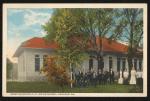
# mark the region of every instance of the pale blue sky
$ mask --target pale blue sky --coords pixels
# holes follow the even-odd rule
[[[44,8],[38,9],[37,8],[27,9],[20,8],[18,9],[14,8],[11,8],[7,9],[7,26],[7,31],[8,45],[7,50],[8,52],[7,57],[8,57],[13,61],[17,59],[12,58],[12,57],[14,53],[21,43],[25,41],[34,37],[41,37],[45,36],[46,32],[42,29],[42,25],[46,23],[50,18],[52,14],[53,10],[54,9],[46,8],[48,9]],[[123,40],[125,40],[124,38]]]
[[[13,61],[14,57],[13,59],[12,56],[21,43],[22,42],[33,37],[41,37],[45,35],[45,33],[41,26],[42,25],[47,22],[50,18],[53,11],[52,9],[34,9],[16,9],[10,8],[8,9],[7,10],[7,26],[8,24],[7,29],[8,29],[7,31],[8,45],[7,49],[8,48],[7,56]]]

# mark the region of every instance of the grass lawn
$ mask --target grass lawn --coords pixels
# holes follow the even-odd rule
[[[125,85],[113,84],[109,85],[111,84],[103,85],[98,85],[95,87],[92,86],[84,88],[76,88],[78,87],[72,88],[72,89],[66,86],[65,87],[61,87],[50,83],[48,82],[7,82],[7,92],[10,93],[142,93],[142,91],[140,91],[138,87],[133,85]]]

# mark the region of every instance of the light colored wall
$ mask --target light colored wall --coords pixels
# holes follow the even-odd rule
[[[24,63],[24,51],[23,51],[18,58],[18,80],[20,81],[24,81],[25,80],[25,76]]]
[[[103,57],[104,65],[104,71],[109,71],[109,56],[105,56]]]
[[[20,54],[18,61],[18,80],[21,81],[29,81],[42,80],[44,79],[43,74],[40,74],[40,72],[36,72],[35,69],[35,56],[37,53],[40,57],[40,66],[42,69],[43,61],[43,55],[50,54],[54,53],[53,52],[49,50],[41,49],[26,49]],[[117,56],[113,55],[106,55],[103,57],[104,61],[104,71],[109,71],[109,56],[111,56],[113,60],[113,66],[112,66],[114,73],[115,71],[115,76],[117,76],[118,75],[117,70]],[[88,59],[84,61],[82,65],[82,68],[80,68],[83,72],[87,72],[89,69],[89,61]],[[97,70],[97,64],[98,66],[97,60],[94,59],[93,63],[93,67],[96,72]],[[76,71],[77,72],[78,72],[77,68]]]
[[[114,72],[116,78],[118,76],[117,67],[117,56],[115,55],[107,55],[105,56],[104,57],[104,71],[109,71],[109,57],[113,57],[112,58],[113,65],[112,68]]]
[[[45,78],[42,76],[45,76],[38,71],[35,71],[35,56],[37,53],[40,57],[40,70],[43,66],[43,55],[47,55],[51,53],[50,51],[42,49],[26,49],[25,52],[26,68],[26,81],[29,81],[42,80]]]
[[[115,73],[116,75],[117,71],[117,56],[111,55],[106,55],[103,57],[104,61],[104,71],[109,71],[109,56],[111,56],[113,60],[113,67],[112,65],[113,70]],[[88,72],[89,68],[89,60],[88,59],[83,62],[81,70],[84,72]],[[97,71],[98,65],[98,63],[96,59],[93,59],[93,67],[94,71]],[[79,70],[76,69],[75,71],[77,72]]]
[[[12,80],[17,81],[18,77],[18,71],[17,73],[18,69],[18,64],[17,63],[13,63],[13,70],[12,68],[13,75]]]
[[[89,68],[89,60],[88,59],[84,61],[82,65],[83,70],[84,72],[88,72]]]

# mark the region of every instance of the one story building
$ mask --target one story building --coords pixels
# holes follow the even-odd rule
[[[44,79],[44,75],[40,73],[40,70],[43,66],[44,61],[47,56],[53,54],[56,49],[58,48],[58,44],[55,42],[47,42],[42,38],[34,37],[24,42],[19,46],[14,55],[14,57],[17,57],[18,59],[18,81],[29,81],[42,80]],[[104,71],[109,71],[111,67],[112,68],[116,76],[117,76],[121,68],[123,70],[125,69],[129,70],[128,66],[127,57],[128,46],[119,42],[110,40],[106,38],[103,38],[102,44],[103,60],[103,67]],[[143,57],[143,53],[142,49],[139,53],[139,55],[134,57],[133,61],[132,61],[136,70],[139,69],[141,70],[142,69]],[[88,71],[90,67],[89,64],[91,60],[87,59],[86,61],[85,59],[82,65],[82,70],[83,72],[87,72]],[[93,69],[96,71],[98,67],[98,65],[97,60],[93,58],[92,60],[93,64]],[[92,51],[89,53],[93,56],[96,54],[94,53],[96,52]]]

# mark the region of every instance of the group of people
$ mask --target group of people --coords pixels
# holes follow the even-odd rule
[[[135,85],[136,84],[140,86],[141,88],[143,85],[143,76],[142,71],[138,69],[137,72],[134,67],[131,69],[130,78],[129,77],[129,73],[126,68],[123,72],[121,70],[120,72],[120,76],[118,80],[118,83],[121,84],[134,84]]]
[[[82,71],[79,71],[79,73],[75,73],[74,78],[75,81],[74,86],[79,87],[95,86],[98,85],[110,84],[114,83],[115,78],[114,72],[111,67],[110,71],[102,71],[100,68],[97,72],[92,69],[87,72],[83,73]],[[140,86],[141,88],[143,84],[143,80],[142,73],[139,69],[137,72],[134,68],[132,68],[131,73],[130,79],[129,77],[129,73],[126,68],[123,72],[121,71],[120,70],[118,82],[120,84],[136,84]]]
[[[87,72],[85,73],[81,72],[83,71],[78,71],[80,72],[75,74],[75,79],[74,79],[75,81],[74,86],[81,87],[94,86],[102,84],[106,84],[110,83],[110,84],[114,82],[114,73],[111,68],[110,71],[102,71],[101,69],[97,70],[99,71],[97,72],[92,69]]]

